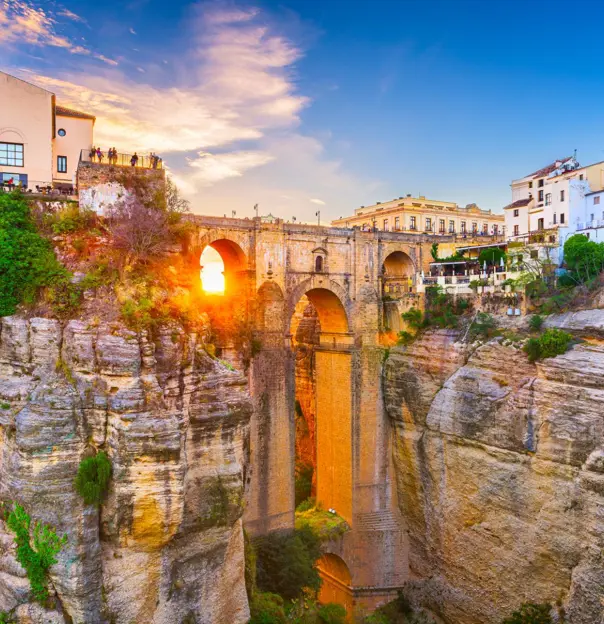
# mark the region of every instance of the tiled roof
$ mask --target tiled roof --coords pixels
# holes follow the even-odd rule
[[[562,159],[558,159],[549,165],[524,177],[528,177],[537,178],[544,177],[548,175],[555,170],[561,165],[556,163],[563,163],[567,161],[573,157],[567,157]]]
[[[95,116],[65,107],[57,105],[55,107],[55,114],[59,116],[87,119],[95,120],[96,118]]]
[[[518,200],[504,207],[504,210],[507,209],[524,207],[528,205],[532,200],[532,198],[526,198],[528,199],[524,199]]]

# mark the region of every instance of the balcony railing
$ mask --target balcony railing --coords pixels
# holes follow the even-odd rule
[[[128,167],[150,169],[163,169],[163,160],[157,156],[143,155],[124,153],[116,153],[109,157],[108,151],[101,151],[101,156],[91,150],[81,149],[80,162],[88,162],[102,165],[111,166]]]

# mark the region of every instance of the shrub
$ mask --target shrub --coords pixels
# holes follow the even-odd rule
[[[243,530],[244,544],[245,579],[246,591],[250,604],[256,594],[256,567],[257,557],[255,548],[246,530]]]
[[[32,526],[31,519],[22,506],[15,503],[10,511],[6,512],[5,520],[8,528],[15,534],[15,540],[17,547],[16,558],[27,573],[34,599],[42,604],[48,599],[47,579],[48,571],[57,561],[56,556],[67,541],[67,536],[59,538],[51,527],[36,521]]]
[[[300,503],[296,508],[296,512],[300,513],[308,511],[316,507],[316,501],[314,497],[310,497]]]
[[[0,316],[15,314],[17,305],[21,303],[33,303],[37,294],[41,288],[49,286],[54,288],[52,299],[59,309],[63,311],[71,309],[72,295],[66,296],[69,282],[69,273],[56,259],[50,243],[36,232],[29,206],[26,200],[18,194],[0,194]]]
[[[488,339],[494,336],[496,332],[496,321],[489,313],[479,312],[476,316],[474,321],[470,329],[470,333],[472,340],[480,336],[482,339]]]
[[[422,327],[423,323],[423,316],[421,310],[413,307],[401,314],[401,318],[406,321],[409,326],[413,328],[418,329]]]
[[[287,622],[284,606],[284,602],[280,595],[268,592],[261,592],[256,593],[250,604],[251,618],[248,624],[286,624]]]
[[[415,335],[409,332],[403,330],[403,331],[398,332],[397,337],[397,344],[400,345],[407,345],[411,343],[415,338]]]
[[[312,464],[300,462],[296,462],[295,471],[295,504],[297,508],[303,501],[309,498],[311,494],[314,469]]]
[[[80,463],[75,481],[75,488],[84,500],[85,504],[93,504],[99,507],[106,493],[111,475],[111,464],[105,452],[101,451],[94,456],[83,459]]]
[[[545,319],[541,316],[537,314],[532,316],[531,317],[529,321],[529,326],[531,330],[535,331],[539,331],[541,328],[543,324]]]
[[[300,511],[299,509],[296,510],[295,525],[296,529],[302,529],[308,526],[316,536],[322,541],[328,541],[339,537],[349,530],[349,525],[343,518],[336,513],[324,510],[319,507],[313,507],[313,508]]]
[[[346,624],[346,611],[344,607],[338,604],[332,603],[329,603],[319,606],[318,613],[318,621],[322,624]]]
[[[562,354],[566,352],[572,340],[572,336],[566,332],[558,329],[548,329],[538,338],[532,338],[525,344],[524,351],[528,354],[529,361],[533,362],[539,359],[554,357]]]
[[[321,557],[320,540],[310,527],[304,526],[291,533],[274,532],[258,539],[255,545],[257,553],[257,585],[262,591],[276,593],[286,599],[293,599],[301,595],[305,587],[316,591],[320,588],[321,582],[315,562]]]
[[[542,604],[528,603],[524,603],[519,610],[515,611],[511,616],[503,621],[503,624],[552,624],[553,621],[551,617],[551,605],[547,603]]]
[[[50,223],[53,233],[59,235],[75,232],[90,228],[96,223],[96,216],[93,211],[80,209],[77,204],[72,204],[60,210],[54,215],[50,216]]]

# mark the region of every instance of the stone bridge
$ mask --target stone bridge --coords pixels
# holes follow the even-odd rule
[[[294,526],[297,411],[306,410],[313,420],[309,453],[314,464],[314,492],[323,509],[333,509],[349,523],[350,529],[341,539],[328,543],[320,567],[324,581],[321,598],[341,602],[358,611],[389,599],[407,578],[407,545],[395,498],[391,457],[391,433],[384,410],[380,380],[384,351],[378,340],[384,319],[383,294],[386,282],[397,277],[413,299],[415,275],[429,267],[432,236],[387,232],[373,232],[277,222],[267,224],[258,219],[235,219],[194,216],[194,228],[187,253],[200,254],[208,244],[219,252],[225,264],[226,295],[246,300],[257,346],[249,368],[250,388],[255,405],[251,441],[251,468],[244,524],[253,535]],[[300,324],[314,318],[316,330],[309,359],[297,357],[298,348],[305,346]]]

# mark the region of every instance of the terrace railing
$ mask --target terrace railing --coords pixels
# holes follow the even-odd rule
[[[149,169],[163,169],[163,162],[161,158],[148,155],[142,155],[136,154],[136,159],[134,154],[124,153],[119,152],[110,158],[107,151],[102,151],[100,159],[97,153],[90,150],[82,149],[80,156],[80,162],[88,162],[108,166],[131,167]]]

